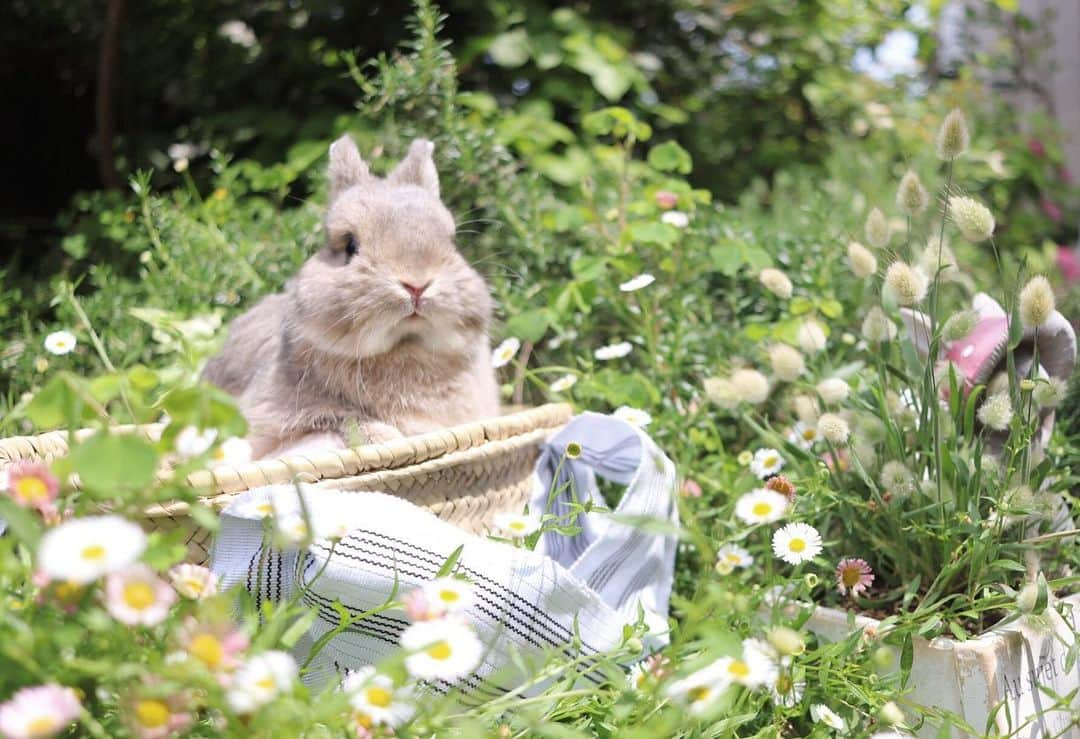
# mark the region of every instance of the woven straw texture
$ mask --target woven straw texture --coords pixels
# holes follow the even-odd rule
[[[188,475],[187,483],[204,493],[202,501],[220,510],[237,494],[256,486],[304,481],[322,487],[356,491],[379,491],[402,497],[473,533],[484,530],[497,512],[520,509],[530,496],[533,467],[542,442],[571,418],[571,407],[564,404],[552,404],[385,443],[272,460],[262,460],[239,465],[220,465]],[[188,515],[187,503],[154,506],[146,511],[144,523],[147,530],[185,530],[189,562],[203,563],[209,558],[210,532],[200,528]],[[32,459],[50,462],[67,454],[69,433],[64,431],[0,440],[0,470],[19,460]],[[117,431],[145,433],[149,438],[159,438],[162,427],[156,424],[139,427],[119,427]],[[75,431],[77,440],[93,431]]]

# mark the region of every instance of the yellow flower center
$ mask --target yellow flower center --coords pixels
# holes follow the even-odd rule
[[[260,679],[255,682],[256,687],[268,691],[274,690],[277,685],[274,680],[270,675]]]
[[[805,540],[800,538],[793,538],[789,543],[789,548],[792,552],[796,552],[796,553],[804,551],[807,547],[807,544]]]
[[[14,485],[14,490],[16,497],[28,502],[37,502],[46,499],[48,495],[48,487],[42,479],[32,476],[18,478]]]
[[[566,457],[573,459],[580,457],[582,452],[582,448],[580,444],[576,442],[571,442],[567,444],[566,451]]]
[[[62,601],[67,601],[72,600],[82,593],[82,586],[77,583],[68,581],[59,582],[55,587],[55,593],[58,599]]]
[[[855,567],[847,567],[842,571],[841,578],[842,581],[846,587],[851,588],[858,584],[861,578],[861,573]]]
[[[365,729],[372,729],[374,722],[371,716],[361,711],[355,711],[353,715],[354,721],[361,727]]]
[[[766,502],[757,502],[752,509],[752,513],[757,516],[765,516],[772,512],[772,505]]]
[[[365,695],[368,703],[381,708],[385,708],[391,705],[392,699],[392,695],[390,691],[380,686],[370,686],[365,691]]]
[[[54,733],[59,727],[55,718],[51,716],[40,716],[31,720],[26,727],[28,736],[48,736]]]
[[[804,440],[809,441],[813,441],[816,437],[816,429],[809,428],[802,431],[802,436]]]
[[[769,468],[777,464],[778,460],[775,455],[771,455],[763,459],[763,465],[765,468]]]
[[[735,566],[741,562],[741,557],[737,554],[731,553],[726,554],[726,560]]]
[[[222,662],[224,655],[223,645],[213,634],[201,633],[192,640],[188,648],[189,653],[211,669],[217,668]]]
[[[744,662],[740,660],[735,660],[730,665],[728,669],[729,673],[736,678],[746,678],[750,673],[749,666]]]
[[[265,516],[266,515],[270,515],[274,513],[274,507],[272,503],[267,502],[260,504],[256,507],[257,511]]]
[[[196,595],[201,595],[204,590],[204,583],[202,580],[194,578],[186,578],[182,580],[182,582],[186,589],[190,592]]]
[[[454,603],[460,600],[460,594],[456,591],[448,589],[439,591],[439,599],[446,603]]]
[[[509,528],[515,531],[523,531],[526,527],[524,522],[518,521],[513,521],[508,524],[508,528]]]
[[[426,649],[426,653],[433,659],[443,661],[449,659],[452,654],[452,650],[449,644],[445,640],[437,643]]]
[[[783,695],[792,692],[794,688],[794,684],[790,676],[785,675],[781,675],[777,680],[775,685],[777,692]]]
[[[154,590],[152,586],[144,582],[135,581],[125,585],[122,592],[122,598],[125,604],[131,608],[138,610],[143,610],[151,606],[155,603],[156,599]]]
[[[155,699],[145,699],[137,702],[134,707],[134,712],[137,720],[141,726],[148,728],[159,728],[165,726],[171,717],[171,713],[167,705],[163,701]]]
[[[698,686],[689,690],[687,695],[690,702],[693,703],[707,699],[711,693],[709,686]]]
[[[82,559],[91,562],[97,562],[104,559],[106,554],[106,549],[100,545],[95,544],[86,547],[82,550],[81,555]]]

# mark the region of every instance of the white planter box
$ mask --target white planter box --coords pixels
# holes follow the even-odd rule
[[[1079,738],[1080,731],[1080,659],[1066,672],[1066,654],[1076,639],[1075,631],[1080,622],[1080,593],[1056,602],[1056,608],[1064,612],[1065,618],[1047,610],[1046,618],[1052,625],[1044,631],[1014,622],[964,642],[944,637],[914,640],[913,664],[908,683],[910,699],[920,705],[948,710],[960,716],[980,733],[995,730],[1001,735],[1030,738],[1041,737]],[[829,641],[839,641],[855,631],[878,626],[880,621],[828,608],[817,608],[805,626],[808,630]],[[938,728],[928,722],[919,735],[923,737],[936,737]],[[1061,707],[1055,697],[1071,695],[1071,708]],[[992,715],[993,729],[988,728]]]

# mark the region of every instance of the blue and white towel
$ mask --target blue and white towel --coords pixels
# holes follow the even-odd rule
[[[572,522],[581,529],[573,537],[545,531],[533,552],[465,532],[405,500],[380,493],[305,488],[303,504],[317,531],[325,521],[344,536],[334,545],[324,538],[298,551],[277,549],[267,543],[262,518],[271,503],[279,517],[299,514],[298,488],[280,485],[250,490],[225,508],[211,561],[226,587],[242,582],[258,601],[287,599],[300,592],[301,602],[318,610],[318,617],[297,649],[301,654],[339,624],[336,601],[354,616],[383,606],[397,586],[399,596],[432,578],[458,547],[463,547],[454,572],[467,578],[475,587],[476,600],[465,614],[486,647],[484,661],[457,686],[478,696],[498,695],[519,685],[545,654],[554,652],[581,659],[580,672],[582,680],[599,681],[589,670],[589,656],[616,648],[624,640],[624,626],[644,621],[648,628],[645,644],[654,649],[666,644],[668,604],[672,582],[678,521],[675,466],[643,431],[613,417],[588,413],[577,417],[542,447],[529,512],[568,515],[574,501],[593,507]],[[402,611],[388,611],[363,618],[333,638],[312,662],[305,680],[317,685],[363,665],[375,664],[397,649],[398,639],[409,622]],[[605,506],[597,487],[597,476],[628,486],[613,514],[597,511]],[[581,447],[575,459],[567,456],[567,445]]]

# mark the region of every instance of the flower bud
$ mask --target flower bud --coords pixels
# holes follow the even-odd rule
[[[1032,396],[1036,403],[1042,408],[1056,408],[1065,400],[1068,388],[1066,382],[1058,378],[1052,378],[1046,382],[1038,382],[1032,392]]]
[[[873,653],[871,658],[873,662],[879,669],[884,670],[891,668],[895,660],[895,652],[891,647],[885,646],[879,646]]]
[[[912,170],[908,170],[901,180],[897,192],[897,206],[900,212],[912,217],[920,215],[926,208],[929,202],[929,196],[916,173]]]
[[[1013,410],[1010,399],[1007,393],[1002,392],[990,396],[980,407],[977,413],[978,420],[987,427],[995,431],[1003,431],[1008,428],[1013,416]]]
[[[847,443],[850,432],[849,424],[841,416],[831,413],[826,413],[819,418],[817,428],[819,432],[832,444],[837,446],[841,446]]]
[[[952,160],[962,155],[967,151],[970,141],[970,136],[965,117],[959,108],[953,110],[946,116],[937,134],[936,147],[939,158],[947,161]]]
[[[828,378],[818,383],[816,389],[823,402],[827,405],[836,405],[846,400],[850,392],[850,387],[846,381],[838,378]]]
[[[992,237],[995,226],[994,217],[987,207],[973,198],[962,196],[951,196],[948,201],[950,216],[964,238],[974,243],[980,242]]]
[[[891,725],[896,725],[903,724],[906,719],[905,715],[900,707],[894,702],[891,701],[882,706],[879,712],[880,719],[885,723]]]
[[[796,631],[788,627],[778,626],[769,631],[767,638],[769,642],[781,655],[790,656],[796,656],[803,653],[806,647],[803,635]]]
[[[1019,299],[1021,321],[1026,328],[1037,328],[1046,324],[1055,310],[1055,298],[1053,290],[1045,276],[1037,276],[1029,280],[1020,293]]]
[[[785,344],[776,344],[769,351],[769,358],[773,371],[780,380],[788,382],[795,382],[805,371],[805,363],[801,354],[794,348]]]
[[[816,320],[808,319],[801,324],[797,330],[796,337],[801,349],[808,354],[814,354],[824,349],[827,342],[827,338],[824,329]]]
[[[866,238],[871,247],[881,249],[888,245],[891,236],[889,223],[883,212],[879,208],[875,207],[869,213],[866,220],[864,229]]]
[[[868,312],[862,324],[861,330],[864,338],[871,343],[879,343],[893,339],[896,334],[896,327],[880,307],[874,306]]]
[[[704,380],[703,386],[707,398],[723,408],[731,409],[736,407],[739,402],[739,397],[738,392],[735,386],[730,380],[716,377],[709,377]]]

